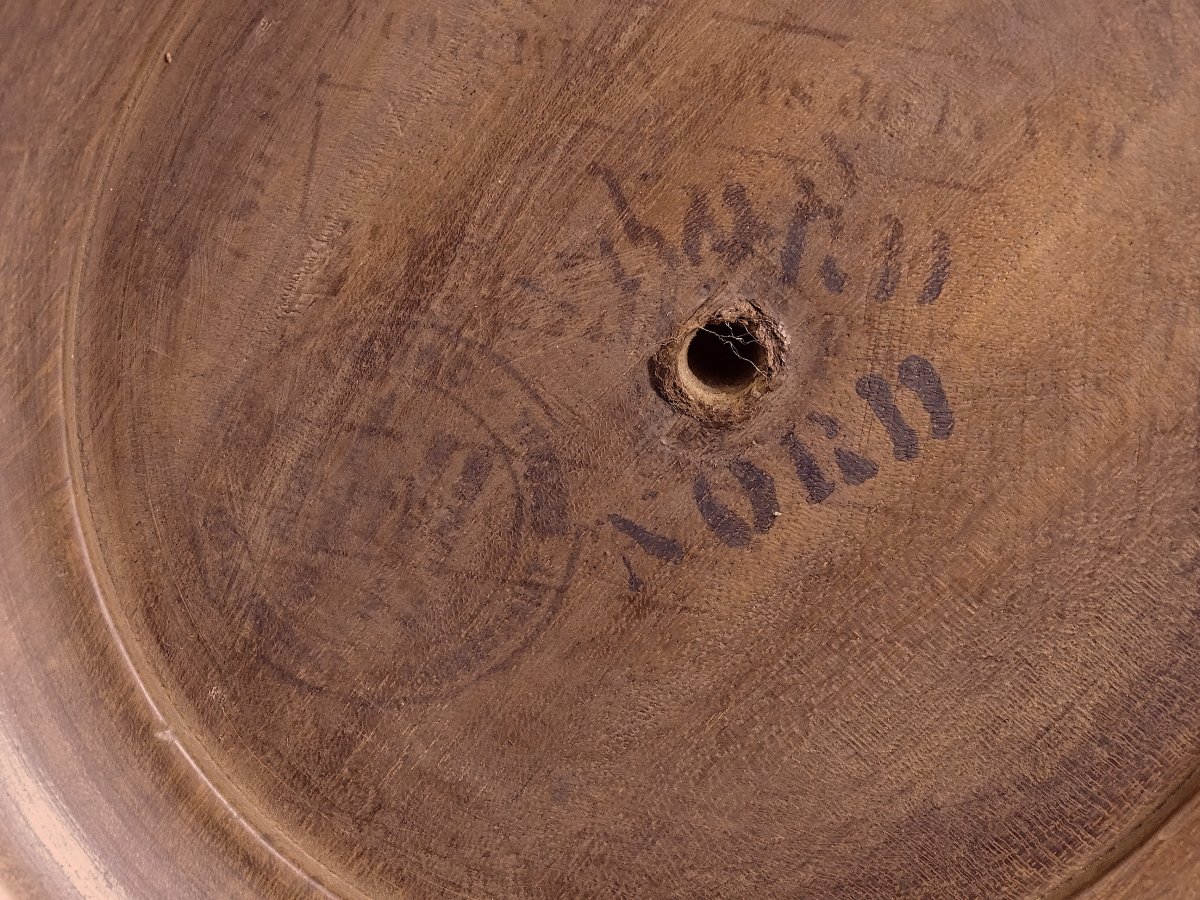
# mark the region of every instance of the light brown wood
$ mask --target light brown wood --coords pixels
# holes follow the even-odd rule
[[[586,898],[1200,898],[1200,159],[1200,9],[1192,2],[664,3],[83,3],[35,0],[0,5],[0,809],[0,894],[18,898]]]

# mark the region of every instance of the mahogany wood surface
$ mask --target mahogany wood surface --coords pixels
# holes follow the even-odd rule
[[[280,2],[7,0],[0,10],[0,896],[15,898],[1200,898],[1200,7],[1192,0],[907,0],[885,3],[717,0]]]

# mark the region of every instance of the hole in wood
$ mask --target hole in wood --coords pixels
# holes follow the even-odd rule
[[[752,386],[756,378],[764,374],[763,369],[767,357],[766,349],[744,321],[729,321],[713,320],[702,326],[693,333],[687,345],[686,364],[692,376],[706,388],[730,394],[742,393]]]
[[[729,426],[745,420],[765,394],[777,386],[782,376],[788,340],[779,323],[752,302],[737,301],[719,309],[705,313],[682,325],[676,337],[664,344],[650,361],[650,373],[658,393],[677,411],[712,425]]]

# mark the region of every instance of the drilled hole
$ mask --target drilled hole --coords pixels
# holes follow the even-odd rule
[[[686,350],[686,364],[691,375],[708,389],[728,394],[739,394],[749,389],[762,374],[767,356],[766,348],[743,321],[711,320],[693,333]]]
[[[704,313],[681,324],[674,337],[665,342],[649,361],[649,374],[659,395],[677,411],[712,426],[729,427],[745,421],[768,393],[781,384],[790,342],[780,323],[754,302],[733,299],[721,307]]]

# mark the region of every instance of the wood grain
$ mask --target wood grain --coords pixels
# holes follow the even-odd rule
[[[265,3],[34,0],[0,6],[0,765],[0,895],[22,897],[1200,898],[1200,154],[1200,10],[1190,0],[896,4],[427,2]],[[691,329],[751,309],[775,343],[746,408],[716,417],[656,384],[650,361],[685,357]]]

